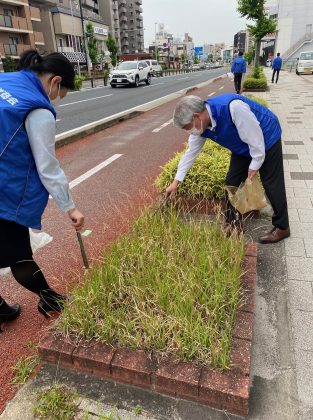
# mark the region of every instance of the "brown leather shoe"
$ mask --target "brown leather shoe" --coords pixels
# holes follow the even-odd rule
[[[278,242],[290,236],[290,229],[282,229],[275,227],[272,230],[265,235],[259,238],[259,242],[263,244],[267,244],[274,243]]]

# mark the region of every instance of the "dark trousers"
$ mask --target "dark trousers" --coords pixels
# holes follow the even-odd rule
[[[274,213],[272,219],[273,226],[282,229],[287,229],[289,225],[287,202],[284,177],[283,165],[282,146],[281,141],[278,141],[271,149],[266,152],[265,160],[259,171],[262,183],[266,194],[271,204]],[[226,185],[238,186],[247,179],[248,169],[252,158],[250,158],[232,153],[229,170],[225,182]],[[242,218],[230,203],[226,193],[226,207],[225,216],[227,224],[237,224]]]
[[[272,83],[274,83],[275,74],[276,72],[276,84],[278,81],[280,70],[273,69],[272,78]]]
[[[234,73],[234,84],[236,92],[239,93],[241,89],[242,73]]]

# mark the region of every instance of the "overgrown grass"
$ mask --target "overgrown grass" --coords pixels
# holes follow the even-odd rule
[[[252,95],[248,94],[245,94],[246,97],[257,102],[262,105],[268,108],[268,102],[264,99],[257,96]]]
[[[194,198],[202,198],[211,199],[224,197],[224,182],[229,168],[230,156],[230,152],[213,142],[208,140],[205,144],[202,150],[186,176],[183,183],[180,184],[177,190],[177,194],[187,196]],[[160,192],[164,192],[167,186],[169,186],[175,177],[180,159],[185,152],[181,152],[176,154],[174,158],[169,161],[162,169],[162,171],[156,181],[156,185]]]
[[[65,309],[58,326],[64,333],[135,349],[156,350],[164,355],[172,355],[180,359],[193,360],[222,369],[228,368],[232,329],[240,297],[241,262],[244,254],[244,242],[235,238],[227,238],[217,223],[185,221],[171,208],[163,212],[148,210],[135,222],[129,234],[119,239],[105,256],[103,264],[94,268],[83,286],[79,286],[73,291],[72,300]]]
[[[43,391],[39,394],[36,402],[34,406],[34,415],[36,419],[45,420],[73,420],[78,412],[78,402],[79,396],[77,392],[72,390],[66,386],[58,384],[55,384],[48,389]]]

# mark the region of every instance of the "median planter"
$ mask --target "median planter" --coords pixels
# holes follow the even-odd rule
[[[104,263],[94,268],[86,278],[84,284],[73,290],[71,302],[67,305],[57,325],[57,336],[43,340],[40,349],[42,356],[51,362],[65,361],[66,365],[81,369],[87,372],[178,397],[197,401],[241,415],[247,414],[248,406],[250,358],[253,312],[253,289],[255,284],[256,248],[252,243],[245,248],[243,240],[236,237],[227,238],[217,223],[206,221],[199,223],[195,220],[183,220],[171,206],[162,210],[147,209],[134,224],[130,232],[116,242],[104,256]],[[62,348],[66,348],[66,356],[62,357]],[[65,337],[71,337],[73,341],[67,342]],[[83,341],[87,348],[80,346]]]

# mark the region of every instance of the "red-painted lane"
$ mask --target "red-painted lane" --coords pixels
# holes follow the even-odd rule
[[[94,262],[101,260],[101,251],[120,234],[126,230],[140,208],[152,202],[156,195],[153,183],[162,166],[172,157],[175,152],[182,149],[188,135],[170,124],[155,134],[152,130],[159,127],[170,119],[177,101],[173,101],[150,111],[138,117],[59,149],[57,153],[66,174],[71,181],[115,154],[123,154],[121,157],[99,172],[75,187],[72,192],[76,205],[86,216],[86,229],[92,230],[92,234],[84,239],[88,256]],[[4,332],[0,334],[1,375],[0,380],[0,412],[4,409],[6,402],[12,398],[17,388],[10,385],[12,377],[12,367],[19,358],[30,353],[27,343],[31,341],[37,343],[43,333],[50,325],[50,321],[45,320],[37,311],[37,297],[18,285],[11,276],[6,276],[1,279],[1,294],[10,303],[20,302],[22,309],[21,315],[16,321],[3,325]],[[43,270],[49,283],[61,293],[68,293],[81,278],[84,271],[76,235],[69,223],[67,217],[58,210],[54,201],[50,200],[43,222],[43,230],[53,236],[53,241],[35,254],[35,259]],[[227,79],[222,79],[194,92],[205,99],[210,92],[233,91],[232,86]],[[223,90],[219,90],[220,86],[225,86]]]

